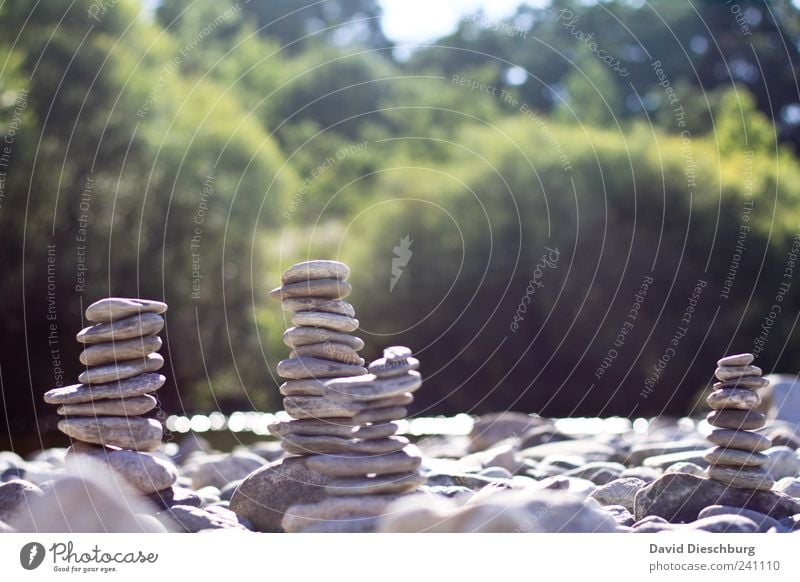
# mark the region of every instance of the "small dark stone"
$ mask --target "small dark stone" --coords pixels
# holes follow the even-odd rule
[[[691,529],[716,533],[756,533],[759,529],[757,524],[750,519],[741,515],[727,514],[715,515],[700,519],[688,524],[687,529]]]
[[[186,488],[173,486],[173,487],[145,496],[159,508],[165,509],[177,505],[200,507],[202,503],[201,497],[191,490]]]

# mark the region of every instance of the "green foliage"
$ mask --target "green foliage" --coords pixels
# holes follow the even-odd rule
[[[454,34],[397,62],[379,24],[380,4],[374,0],[337,0],[300,6],[294,1],[164,0],[154,9],[134,0],[112,3],[10,0],[0,4],[0,137],[14,135],[0,202],[1,316],[13,341],[0,357],[4,384],[32,384],[33,391],[18,391],[8,408],[36,417],[29,397],[54,384],[49,347],[47,244],[55,244],[59,347],[69,380],[79,373],[74,333],[83,325],[81,309],[101,296],[130,294],[169,302],[165,350],[171,382],[161,403],[168,411],[280,407],[274,364],[288,353],[280,338],[290,319],[266,293],[290,264],[310,258],[339,258],[351,264],[356,308],[370,359],[388,344],[404,343],[418,350],[428,382],[419,395],[419,413],[482,411],[509,407],[548,414],[679,413],[725,345],[748,351],[772,303],[800,217],[800,170],[790,144],[797,143],[797,125],[781,113],[798,99],[792,75],[800,17],[789,0],[773,2],[774,21],[756,0],[738,3],[763,15],[745,44],[723,2],[696,2],[702,22],[688,3],[556,0],[548,10],[521,6],[512,18],[493,23],[480,13],[462,20]],[[673,337],[698,279],[707,282],[697,314],[675,358],[646,398],[639,393]],[[627,342],[610,370],[599,379],[594,375],[614,343],[645,275],[656,280]],[[777,323],[759,364],[789,367],[799,356],[790,317]],[[720,299],[748,204],[748,238],[728,298]],[[519,311],[542,257],[555,252],[557,263],[538,270],[542,283]],[[79,289],[79,263],[85,266],[86,285]],[[653,72],[657,60],[666,72],[666,82]],[[789,58],[773,46],[785,39]]]
[[[757,110],[754,99],[748,91],[739,91],[731,88],[722,95],[716,117],[716,129],[715,136],[721,152],[726,154],[739,150],[750,150],[768,152],[775,149],[777,142],[777,137],[773,126],[766,116]]]

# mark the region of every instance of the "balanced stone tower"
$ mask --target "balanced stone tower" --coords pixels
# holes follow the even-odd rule
[[[160,446],[163,433],[162,424],[156,419],[143,416],[157,407],[157,400],[151,394],[164,385],[166,377],[156,373],[164,364],[163,357],[157,353],[163,343],[158,334],[164,326],[162,314],[168,307],[163,302],[124,298],[106,298],[92,304],[86,310],[86,319],[95,324],[80,331],[75,338],[86,346],[80,355],[80,361],[87,367],[79,376],[79,384],[49,390],[44,396],[46,402],[59,405],[57,412],[65,418],[58,423],[59,430],[72,438],[74,442],[68,450],[68,458],[75,454],[88,455],[108,465],[138,491],[145,494],[155,493],[170,488],[177,479],[177,471],[171,463],[149,454]]]
[[[278,374],[287,381],[280,387],[285,410],[293,420],[271,424],[270,432],[281,439],[282,447],[290,454],[307,456],[309,468],[326,476],[325,497],[318,503],[289,506],[282,522],[283,529],[290,532],[372,531],[385,508],[399,495],[417,488],[423,481],[416,472],[421,462],[420,452],[405,438],[394,436],[400,427],[396,422],[408,415],[406,406],[413,401],[412,392],[421,386],[421,377],[416,370],[418,363],[407,348],[388,348],[384,358],[371,363],[369,375],[358,352],[364,345],[360,338],[351,335],[359,326],[353,306],[341,300],[350,293],[349,268],[341,262],[317,260],[294,265],[283,274],[281,287],[272,291],[271,296],[282,300],[284,309],[291,312],[294,326],[284,333],[284,341],[292,350],[289,358],[278,363]]]
[[[772,488],[773,478],[764,466],[770,459],[760,452],[772,446],[770,439],[752,430],[764,427],[766,416],[755,409],[762,401],[757,389],[765,388],[769,383],[767,379],[762,377],[762,370],[752,364],[754,355],[747,353],[722,357],[714,374],[720,381],[713,385],[715,391],[708,396],[707,402],[713,410],[707,417],[708,422],[715,428],[707,438],[716,446],[706,453],[705,458],[710,464],[707,473],[709,478],[734,487],[757,490],[768,490]]]

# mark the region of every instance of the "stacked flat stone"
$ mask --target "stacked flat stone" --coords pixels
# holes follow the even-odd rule
[[[151,394],[164,385],[166,377],[156,373],[164,364],[163,357],[157,353],[163,343],[158,334],[164,326],[164,319],[161,315],[168,307],[163,302],[126,298],[106,298],[92,304],[86,310],[86,319],[95,324],[80,331],[75,338],[86,347],[79,356],[86,368],[79,376],[79,384],[49,390],[44,397],[46,402],[59,405],[57,412],[65,418],[58,423],[58,429],[76,441],[67,452],[86,454],[106,462],[125,477],[128,482],[143,493],[152,493],[170,487],[178,476],[173,466],[147,453],[159,448],[164,430],[158,420],[143,416],[157,407],[157,400]]]
[[[760,451],[768,449],[772,444],[769,438],[752,431],[763,427],[766,421],[765,415],[755,409],[762,402],[758,390],[769,385],[768,379],[762,377],[762,370],[752,364],[754,355],[747,353],[723,357],[719,361],[715,375],[719,381],[713,385],[715,390],[708,397],[707,402],[713,410],[707,417],[708,422],[715,427],[708,438],[715,446],[704,455],[710,465],[706,471],[709,478],[734,487],[757,490],[770,490],[773,485],[773,478],[764,467],[770,459]]]
[[[325,397],[346,406],[364,406],[350,420],[352,427],[349,440],[338,437],[317,438],[313,445],[321,454],[308,459],[309,467],[326,476],[325,498],[317,503],[291,506],[283,520],[284,530],[292,532],[363,532],[374,531],[380,518],[397,498],[418,488],[424,481],[418,470],[422,460],[419,450],[404,437],[394,436],[398,426],[395,421],[405,418],[408,412],[406,406],[413,401],[413,392],[420,388],[423,379],[417,370],[419,363],[408,348],[397,346],[384,349],[384,357],[371,363],[367,375],[334,379],[325,382]]]

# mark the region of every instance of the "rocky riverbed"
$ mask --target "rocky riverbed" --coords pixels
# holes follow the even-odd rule
[[[772,440],[772,447],[762,452],[770,459],[766,467],[775,483],[769,492],[730,487],[706,477],[709,424],[703,420],[662,418],[607,421],[583,419],[583,423],[512,413],[498,413],[476,418],[469,434],[408,435],[419,447],[421,483],[412,494],[402,496],[376,516],[379,532],[677,532],[696,530],[711,532],[800,532],[800,438],[795,424],[773,419],[761,432]],[[151,464],[152,479],[163,478],[164,466],[177,466],[177,480],[169,489],[148,495],[129,485],[130,473],[147,480],[142,467],[103,463],[87,455],[65,455],[65,449],[51,448],[22,457],[11,451],[0,452],[0,532],[198,532],[228,530],[276,532],[297,517],[284,515],[290,506],[315,503],[326,496],[327,477],[310,468],[305,457],[293,457],[282,450],[278,441],[267,440],[225,452],[213,450],[201,436],[189,434],[177,445],[169,442],[153,454],[173,463]],[[352,515],[368,513],[369,496],[365,496]],[[330,504],[338,517],[350,509]],[[329,522],[325,531],[337,531]]]

